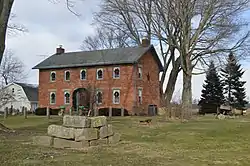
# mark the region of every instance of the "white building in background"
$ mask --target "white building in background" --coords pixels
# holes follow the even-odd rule
[[[13,82],[8,85],[1,90],[0,99],[0,112],[3,112],[7,106],[10,110],[11,106],[14,110],[18,110],[21,112],[23,107],[26,107],[28,111],[35,111],[38,105],[38,89],[37,85],[30,84],[20,83]]]

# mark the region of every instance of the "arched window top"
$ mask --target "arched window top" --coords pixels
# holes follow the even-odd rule
[[[54,71],[53,70],[50,74],[50,81],[52,81],[52,82],[56,80],[56,72]]]
[[[64,97],[64,103],[66,104],[70,104],[70,93],[69,92],[65,92]]]
[[[115,67],[113,70],[113,78],[117,79],[120,78],[120,68],[119,67]]]
[[[97,69],[97,79],[99,80],[103,79],[103,69]]]
[[[65,71],[65,81],[69,81],[70,79],[70,71]]]
[[[113,103],[115,104],[119,104],[120,102],[120,90],[113,90]]]
[[[86,69],[82,69],[80,73],[80,79],[82,80],[86,80],[87,76],[87,72]]]

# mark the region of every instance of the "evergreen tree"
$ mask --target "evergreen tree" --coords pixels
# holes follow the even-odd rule
[[[226,96],[226,103],[232,107],[238,109],[244,109],[247,103],[248,103],[246,100],[246,94],[244,86],[246,82],[247,81],[242,81],[240,80],[242,77],[245,71],[241,68],[241,64],[239,64],[233,53],[230,53],[227,60],[227,63],[224,69],[222,69],[222,73],[221,74],[223,78],[224,90],[224,92]]]
[[[222,104],[224,103],[223,89],[223,85],[221,83],[220,77],[216,70],[216,69],[213,62],[211,61],[206,75],[206,79],[204,85],[203,83],[203,88],[200,101],[199,104],[201,107],[201,111],[209,113],[208,112],[213,113],[217,112],[217,108]],[[210,111],[206,111],[206,109],[210,109]],[[207,106],[209,107],[211,108],[207,108]]]

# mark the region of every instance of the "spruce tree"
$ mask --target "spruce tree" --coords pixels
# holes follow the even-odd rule
[[[207,112],[213,113],[217,112],[217,108],[221,106],[220,105],[224,103],[223,89],[223,85],[221,83],[220,77],[217,71],[213,62],[211,61],[207,72],[206,75],[206,79],[204,85],[203,83],[203,88],[201,92],[202,92],[201,97],[199,104],[201,106],[201,110],[203,113]],[[209,107],[211,108],[206,108]],[[206,110],[209,109],[211,110]]]
[[[246,92],[244,86],[246,82],[245,81],[241,81],[241,79],[245,71],[241,68],[241,63],[240,65],[232,52],[228,55],[227,63],[224,69],[222,69],[222,73],[221,74],[223,78],[224,89],[224,93],[226,96],[226,103],[230,106],[234,108],[243,110],[248,102],[246,100]]]

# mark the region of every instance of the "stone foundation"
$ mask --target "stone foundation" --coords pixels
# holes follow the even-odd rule
[[[77,116],[73,116],[65,115],[63,118],[63,126],[57,125],[50,125],[48,128],[48,136],[39,136],[33,137],[33,143],[39,145],[47,146],[57,148],[77,148],[75,149],[82,148],[92,146],[96,146],[108,144],[114,144],[120,142],[120,134],[114,133],[112,129],[112,125],[108,124],[106,116],[91,117]]]

